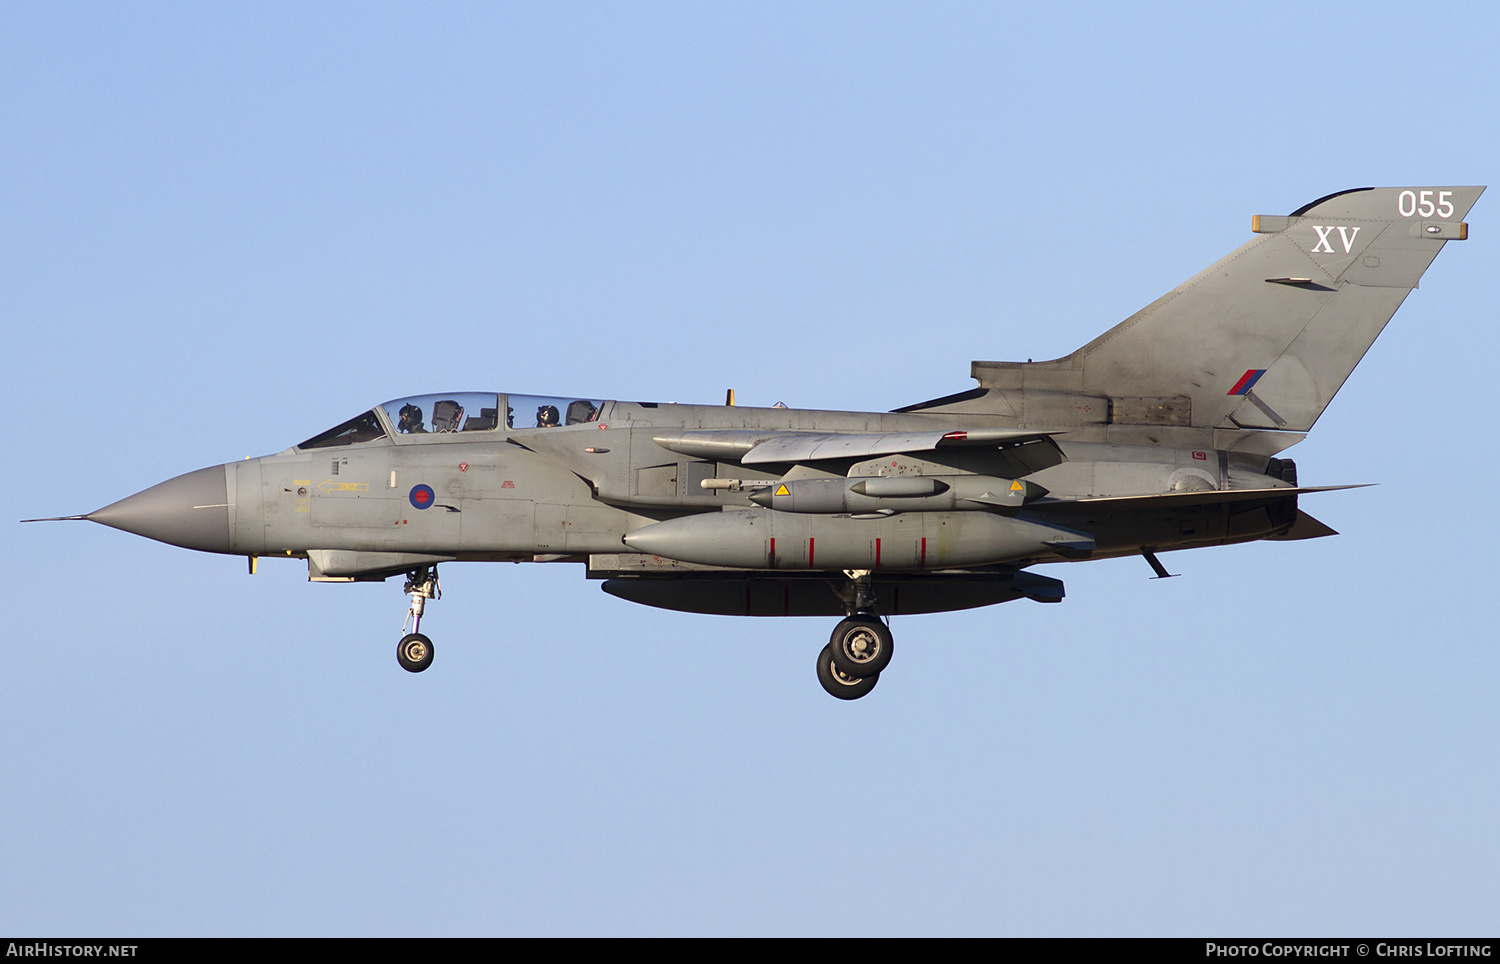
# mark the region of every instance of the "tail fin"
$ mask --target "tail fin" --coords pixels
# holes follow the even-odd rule
[[[1466,215],[1485,188],[1363,188],[1332,194],[1284,216],[1256,216],[1251,223],[1257,237],[1067,357],[1037,364],[974,362],[974,375],[985,388],[1064,393],[1109,398],[1109,407],[1127,421],[1159,419],[1206,428],[1309,430],[1446,242],[1467,238]]]

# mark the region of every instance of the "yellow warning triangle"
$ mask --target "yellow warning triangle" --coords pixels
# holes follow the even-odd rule
[[[775,496],[785,496],[789,495],[789,490],[785,484],[780,484],[774,493]]]
[[[1022,482],[1015,479],[1010,487],[1010,491],[1024,491],[1024,486]]]

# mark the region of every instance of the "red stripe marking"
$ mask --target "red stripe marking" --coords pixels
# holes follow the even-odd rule
[[[811,536],[808,541],[808,566],[810,569],[814,567],[814,548],[815,538]]]
[[[1247,384],[1255,381],[1264,370],[1258,370],[1250,369],[1237,381],[1227,394],[1230,395],[1236,395],[1240,394],[1244,391]]]
[[[920,543],[920,567],[925,567],[925,563],[927,551],[927,539],[923,537]]]
[[[769,567],[774,569],[776,564],[775,551],[776,553],[775,546],[776,541],[774,537],[771,537],[769,541]]]
[[[881,540],[878,536],[875,542],[875,555],[874,568],[878,568],[880,564],[881,554]]]

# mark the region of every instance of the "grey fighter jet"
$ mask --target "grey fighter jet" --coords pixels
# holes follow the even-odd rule
[[[1280,216],[1256,216],[1247,243],[1075,352],[1043,363],[973,361],[975,388],[883,413],[736,407],[668,404],[497,392],[449,392],[389,401],[274,455],[199,469],[78,518],[200,551],[249,556],[304,559],[313,582],[380,581],[403,574],[411,603],[397,661],[411,673],[428,669],[435,649],[420,629],[425,603],[439,595],[438,564],[460,561],[573,562],[615,597],[666,609],[723,615],[839,617],[830,641],[817,655],[817,678],[830,695],[853,700],[871,691],[893,655],[890,616],[980,607],[1022,598],[1058,603],[1063,582],[1031,570],[1037,564],[1140,555],[1162,576],[1159,552],[1261,540],[1299,540],[1335,534],[1299,507],[1299,495],[1340,487],[1304,487],[1283,451],[1301,441],[1445,243],[1468,236],[1464,219],[1484,187],[1349,189]]]

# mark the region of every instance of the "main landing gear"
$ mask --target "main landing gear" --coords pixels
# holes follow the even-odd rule
[[[880,672],[888,665],[893,653],[893,637],[887,625],[876,615],[869,570],[852,570],[847,572],[852,582],[844,598],[850,615],[835,627],[828,644],[819,654],[817,664],[818,681],[830,695],[843,700],[858,699],[870,692],[878,681]]]
[[[403,591],[411,596],[411,602],[406,621],[403,625],[403,634],[409,625],[411,632],[402,636],[397,648],[397,659],[400,666],[409,672],[421,673],[431,665],[434,655],[434,648],[431,640],[419,631],[426,600],[440,598],[441,592],[435,567],[424,567],[408,573]]]

